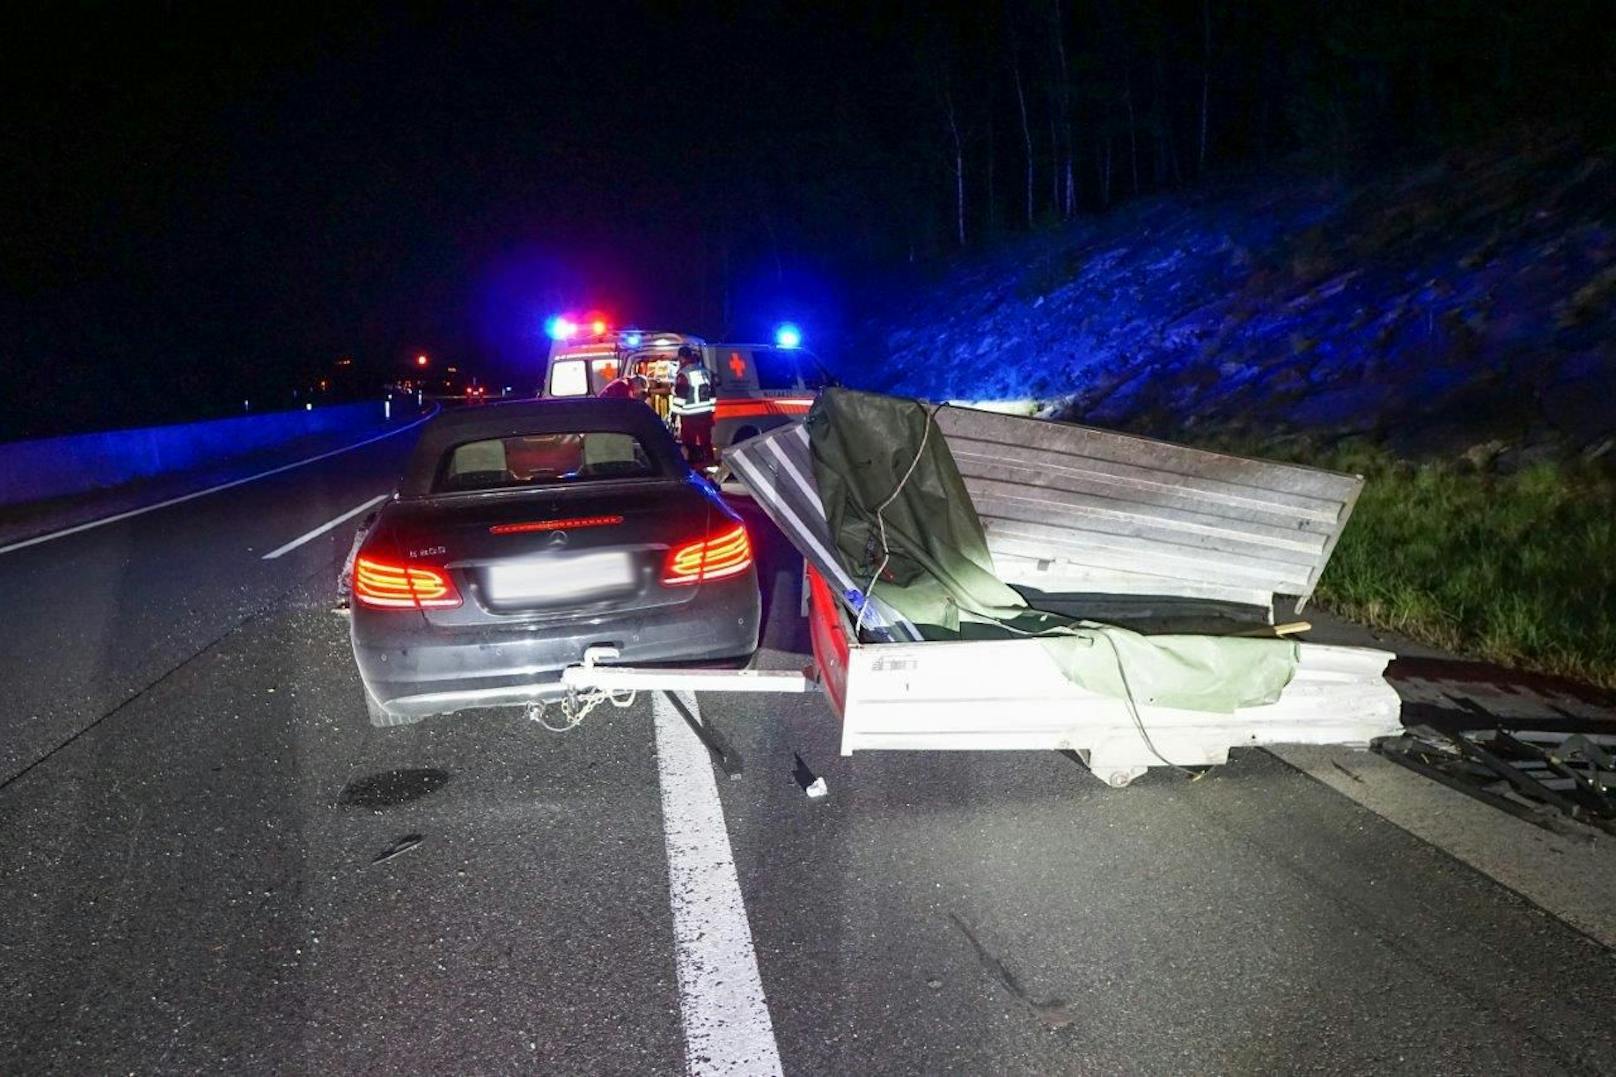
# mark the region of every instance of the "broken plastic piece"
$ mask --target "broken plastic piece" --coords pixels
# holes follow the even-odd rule
[[[823,777],[816,776],[806,764],[800,754],[794,753],[795,766],[793,772],[793,776],[799,786],[808,797],[812,799],[822,798],[828,794],[828,787]]]
[[[422,834],[412,833],[403,836],[377,854],[372,860],[372,864],[378,864],[386,862],[418,846],[424,839]]]

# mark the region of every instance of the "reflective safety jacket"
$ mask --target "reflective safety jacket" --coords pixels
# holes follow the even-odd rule
[[[681,416],[710,415],[715,412],[716,406],[714,387],[710,376],[702,365],[690,364],[680,370],[676,379],[671,404],[672,415]]]

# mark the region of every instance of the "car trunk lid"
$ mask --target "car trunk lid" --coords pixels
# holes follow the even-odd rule
[[[459,608],[427,610],[428,620],[439,625],[500,624],[522,625],[549,619],[604,616],[690,602],[696,588],[668,588],[660,582],[671,546],[706,534],[712,509],[710,501],[690,482],[670,481],[594,483],[587,488],[491,493],[435,498],[399,508],[394,538],[409,560],[442,565],[451,573],[464,599]]]

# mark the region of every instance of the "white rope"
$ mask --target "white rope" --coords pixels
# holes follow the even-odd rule
[[[855,637],[860,631],[877,582],[887,567],[890,557],[885,530],[884,511],[900,494],[916,469],[924,453],[936,412],[944,405],[938,405],[927,413],[921,442],[913,460],[893,491],[875,511],[882,554],[882,559],[865,590],[855,625]],[[1147,750],[1161,763],[1197,780],[1201,775],[1169,760],[1157,749],[1146,727],[1136,701],[1119,648],[1105,626],[1096,626],[1092,631],[1104,638],[1113,654],[1127,710]],[[1026,637],[1050,635],[1049,630],[1027,631],[1000,621],[1001,626],[1014,634]],[[1066,629],[1076,635],[1084,629]],[[1030,614],[1043,612],[1029,609]]]
[[[865,590],[860,605],[854,633],[855,638],[859,634],[877,582],[889,563],[890,555],[887,543],[883,512],[900,494],[916,469],[925,451],[936,411],[943,405],[939,405],[926,413],[922,439],[913,460],[893,491],[875,510],[882,553],[882,559]]]
[[[1105,639],[1112,651],[1123,690],[1127,709],[1145,746],[1152,755],[1164,765],[1178,771],[1193,780],[1198,780],[1202,775],[1194,772],[1184,766],[1170,761],[1157,749],[1147,730],[1137,706],[1134,694],[1127,676],[1120,650],[1110,633],[1110,626],[1098,625],[1092,630]]]

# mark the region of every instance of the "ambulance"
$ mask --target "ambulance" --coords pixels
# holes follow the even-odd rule
[[[716,388],[713,446],[717,451],[804,416],[822,388],[834,382],[815,357],[797,343],[800,338],[782,333],[776,344],[712,343],[691,334],[617,329],[602,324],[574,325],[563,321],[559,335],[554,328],[541,397],[576,397],[598,395],[612,379],[637,375],[644,377],[652,390],[646,401],[666,420],[669,416],[669,396],[677,374],[679,349],[686,346],[700,355]]]

